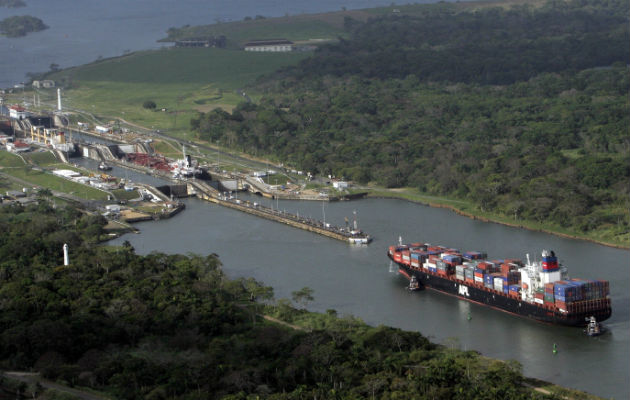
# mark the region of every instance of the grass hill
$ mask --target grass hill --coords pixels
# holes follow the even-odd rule
[[[267,54],[211,48],[170,48],[160,50],[139,52],[61,71],[50,76],[65,87],[64,97],[72,108],[108,116],[122,118],[144,126],[175,130],[189,130],[189,119],[198,112],[220,107],[229,110],[244,99],[241,91],[237,90],[253,82],[260,76],[276,70],[281,67],[293,64],[306,57],[306,53],[281,53]],[[142,104],[149,99],[155,101],[158,110],[167,109],[163,112],[144,109]]]

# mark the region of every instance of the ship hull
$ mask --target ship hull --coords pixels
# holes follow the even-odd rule
[[[611,314],[610,299],[602,299],[594,308],[592,303],[583,309],[573,312],[562,312],[553,306],[546,307],[537,303],[530,303],[517,296],[510,296],[493,289],[456,279],[453,275],[443,276],[423,269],[419,270],[393,260],[388,253],[389,258],[399,266],[399,273],[409,279],[414,275],[422,286],[471,302],[486,306],[515,315],[547,323],[571,326],[586,326],[588,317],[594,316],[599,321],[603,321],[609,318]]]

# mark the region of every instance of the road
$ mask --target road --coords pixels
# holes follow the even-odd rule
[[[87,400],[108,400],[110,397],[72,388],[67,386],[61,385],[43,378],[37,373],[14,371],[7,371],[1,373],[2,376],[29,384],[35,384],[39,383],[44,389],[51,389],[70,394],[80,399]]]

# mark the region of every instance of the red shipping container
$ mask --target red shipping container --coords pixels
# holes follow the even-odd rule
[[[503,263],[505,264],[501,264],[501,273],[503,276],[507,276],[509,272],[515,269],[515,266],[511,264]]]
[[[468,276],[465,280],[465,282],[469,283],[474,284],[474,278],[468,278]]]

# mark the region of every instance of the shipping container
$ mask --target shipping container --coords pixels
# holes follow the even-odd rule
[[[519,292],[521,289],[520,285],[509,285],[509,291],[514,292]]]
[[[466,258],[473,260],[485,259],[487,256],[487,254],[482,252],[474,251],[471,251],[463,253],[463,256]]]

